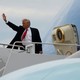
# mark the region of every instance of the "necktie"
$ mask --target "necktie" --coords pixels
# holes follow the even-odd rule
[[[22,41],[25,37],[27,33],[28,29],[26,29],[23,33],[21,37],[21,39]]]

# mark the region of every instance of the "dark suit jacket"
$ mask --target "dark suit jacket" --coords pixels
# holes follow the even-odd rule
[[[21,26],[19,26],[19,27],[14,24],[10,22],[6,23],[7,25],[17,32],[17,33],[13,39],[10,43],[10,44],[14,44],[15,41],[21,41],[21,37],[23,32],[24,32],[25,29]],[[32,28],[30,27],[32,35],[32,42],[42,42],[40,36],[38,29],[34,28]],[[36,44],[35,47],[35,53],[40,53],[38,52],[42,51],[42,44]],[[14,45],[19,45],[24,47],[26,46],[22,45],[22,43],[17,43]],[[12,46],[9,45],[7,48],[12,48]],[[18,47],[14,47],[16,49],[18,49]],[[22,49],[21,47],[20,49]]]

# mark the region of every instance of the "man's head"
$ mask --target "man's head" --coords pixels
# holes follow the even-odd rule
[[[26,19],[23,19],[22,22],[23,29],[24,28],[26,29],[30,27],[30,20]]]

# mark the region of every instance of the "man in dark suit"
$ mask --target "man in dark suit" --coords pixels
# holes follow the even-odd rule
[[[23,19],[22,22],[22,26],[17,26],[11,22],[9,20],[8,22],[4,13],[2,15],[3,19],[9,27],[13,29],[13,30],[17,32],[17,33],[13,39],[10,43],[10,44],[14,44],[14,42],[18,41],[22,41],[22,39],[21,38],[25,30],[29,28],[29,29],[26,36],[24,40],[24,41],[28,42],[26,41],[35,42],[42,42],[40,36],[38,29],[34,28],[31,28],[30,25],[30,20],[26,19]],[[42,53],[42,44],[35,44],[35,53]],[[20,43],[16,43],[15,45],[23,46],[24,47],[25,50],[25,48],[24,44]],[[13,47],[9,45],[7,48],[11,48]],[[18,49],[18,47],[15,46],[14,49]],[[27,35],[29,34],[29,38],[31,39],[28,39]],[[21,49],[23,49],[23,48],[19,48]]]

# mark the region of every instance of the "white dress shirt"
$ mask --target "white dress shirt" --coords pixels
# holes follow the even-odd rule
[[[22,42],[24,44],[22,45],[26,45],[31,42],[32,42],[32,38],[31,29],[29,27],[26,35]]]

